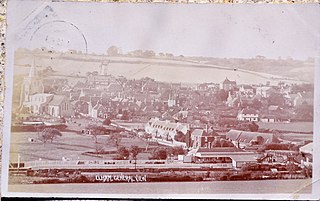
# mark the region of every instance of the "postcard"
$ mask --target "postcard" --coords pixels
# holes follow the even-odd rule
[[[319,114],[320,42],[320,4],[290,5],[174,4],[156,3],[110,3],[10,0],[8,4],[8,18],[5,110],[1,184],[3,197],[152,198],[190,198],[319,199],[319,132],[320,118]]]

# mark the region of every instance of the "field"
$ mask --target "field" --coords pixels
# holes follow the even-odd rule
[[[100,159],[96,156],[87,155],[83,155],[83,153],[88,152],[95,152],[97,146],[102,147],[106,151],[116,151],[116,145],[108,143],[107,144],[108,136],[98,136],[98,142],[99,143],[95,144],[94,139],[90,136],[86,135],[82,135],[71,132],[63,132],[61,137],[55,139],[52,144],[51,142],[45,144],[40,141],[30,142],[29,139],[37,139],[38,137],[36,132],[24,132],[19,133],[12,133],[11,137],[10,156],[10,162],[16,162],[20,153],[21,161],[44,160],[62,160],[63,157],[72,160],[83,159],[81,160]],[[129,148],[132,145],[137,145],[141,148],[146,149],[147,143],[137,137],[128,138],[123,136],[119,146],[124,146]],[[150,154],[148,153],[141,153],[138,155],[138,159],[147,159]],[[113,155],[109,154],[104,156],[105,159],[112,159]],[[150,150],[153,146],[149,146]]]
[[[96,55],[71,55],[49,54],[43,53],[42,56],[38,55],[36,63],[39,66],[43,67],[54,66],[54,70],[58,72],[57,74],[64,75],[76,75],[85,76],[88,70],[99,72],[101,61],[104,59],[110,62],[107,68],[107,73],[116,76],[124,76],[130,79],[139,79],[145,77],[151,77],[159,81],[183,83],[187,82],[192,83],[198,83],[211,82],[220,83],[227,77],[232,80],[237,80],[237,83],[248,84],[266,83],[268,81],[277,84],[281,80],[286,80],[292,82],[300,82],[296,80],[288,80],[285,78],[278,75],[273,75],[266,73],[241,69],[234,70],[237,66],[236,64],[222,65],[207,64],[197,61],[187,60],[176,60],[156,58],[142,58],[118,57],[104,57]],[[31,57],[27,55],[17,53],[15,56],[15,73],[20,74],[27,73],[30,68],[26,68],[31,62]]]
[[[276,130],[292,132],[313,132],[313,122],[300,122],[282,123],[266,123],[261,122],[257,123],[259,126],[259,128],[264,129]]]

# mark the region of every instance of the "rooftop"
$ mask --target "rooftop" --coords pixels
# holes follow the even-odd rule
[[[60,106],[66,98],[66,96],[62,95],[54,95],[52,99],[49,103],[49,105],[56,106]]]

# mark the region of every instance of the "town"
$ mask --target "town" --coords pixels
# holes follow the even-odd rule
[[[38,57],[33,55],[27,74],[15,78],[12,118],[12,139],[19,138],[24,145],[21,149],[11,153],[10,172],[12,176],[23,174],[30,176],[42,176],[47,178],[33,183],[63,182],[63,179],[57,180],[59,173],[69,178],[68,182],[79,182],[79,180],[70,180],[70,171],[75,175],[81,174],[82,181],[91,181],[89,176],[85,177],[87,172],[120,172],[124,174],[140,173],[149,174],[144,181],[223,180],[312,178],[313,94],[313,83],[302,82],[298,83],[280,80],[275,84],[270,82],[253,84],[240,83],[225,76],[219,83],[187,83],[158,81],[150,77],[138,79],[130,79],[123,76],[115,76],[109,73],[110,59],[101,60],[99,71],[86,72],[86,76],[57,74],[54,66],[41,68],[37,65]],[[30,149],[35,152],[29,155]],[[232,68],[236,71],[241,69]]]

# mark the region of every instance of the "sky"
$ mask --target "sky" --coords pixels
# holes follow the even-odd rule
[[[259,5],[183,4],[144,4],[94,3],[90,2],[84,3],[31,1],[9,0],[8,30],[17,35],[24,31],[29,30],[28,34],[13,39],[17,46],[32,48],[44,46],[58,50],[73,49],[78,49],[84,52],[101,54],[106,52],[108,48],[113,45],[120,47],[124,53],[138,49],[172,53],[176,55],[230,58],[252,58],[260,54],[268,58],[289,57],[302,60],[319,55],[320,23],[320,4],[290,5]],[[54,14],[43,21],[37,22],[35,18],[43,9],[47,5],[51,7]],[[10,14],[10,9],[15,11]]]

